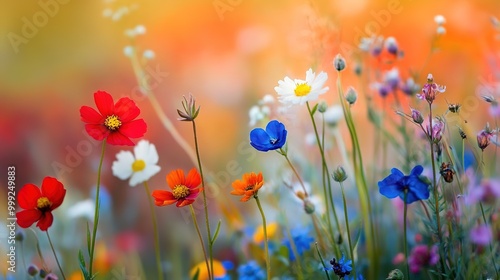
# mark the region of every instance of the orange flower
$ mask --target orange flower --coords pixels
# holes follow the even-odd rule
[[[237,180],[232,183],[233,190],[230,194],[243,196],[240,201],[244,202],[248,201],[251,197],[256,196],[258,191],[262,186],[264,182],[263,179],[262,173],[257,174],[253,173],[247,173],[243,174],[242,180]]]
[[[168,191],[158,190],[153,191],[152,195],[155,199],[155,204],[158,206],[162,206],[169,205],[175,203],[177,207],[181,207],[186,206],[192,204],[198,195],[202,188],[198,188],[201,182],[201,177],[195,168],[192,168],[189,172],[186,178],[183,170],[179,169],[171,171],[166,177],[167,182],[169,186],[172,190],[172,192]]]

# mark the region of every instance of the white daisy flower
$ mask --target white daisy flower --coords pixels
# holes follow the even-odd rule
[[[113,162],[112,169],[114,175],[123,180],[130,178],[129,185],[134,186],[148,180],[154,175],[159,172],[161,168],[157,164],[159,159],[157,151],[154,145],[145,140],[141,140],[134,148],[134,155],[129,151],[120,151],[116,156],[117,160]]]
[[[289,106],[298,104],[302,105],[308,101],[316,100],[320,94],[323,94],[329,90],[329,87],[323,87],[328,77],[328,76],[325,72],[321,72],[316,76],[312,69],[309,69],[306,73],[306,79],[304,80],[297,79],[293,80],[288,77],[286,77],[278,82],[279,86],[275,87],[275,91],[278,93],[278,97],[279,101]]]

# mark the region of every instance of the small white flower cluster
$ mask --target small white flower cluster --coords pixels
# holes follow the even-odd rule
[[[134,38],[139,35],[143,35],[147,32],[145,26],[141,25],[138,25],[133,28],[125,30],[125,35],[130,38]],[[155,55],[154,51],[148,49],[143,52],[143,58],[149,60],[150,60],[154,59]],[[134,50],[135,50],[133,46],[126,46],[124,49],[124,53],[126,57],[130,57],[134,54]]]
[[[446,21],[446,19],[441,15],[436,15],[434,18],[434,20],[437,24],[438,25],[436,31],[436,32],[438,35],[442,35],[446,33],[446,30],[444,26],[443,26]]]
[[[144,35],[146,32],[146,28],[142,25],[138,25],[133,28],[125,30],[125,35],[128,37],[133,38],[139,35]]]
[[[106,8],[103,12],[103,16],[107,18],[109,18],[114,21],[118,21],[122,19],[123,16],[130,14],[130,13],[138,8],[138,4],[132,4],[134,5],[126,6],[121,6],[114,10],[110,8]]]
[[[271,112],[271,107],[270,109],[269,105],[273,104],[275,100],[273,96],[269,94],[266,94],[262,99],[258,101],[258,105],[255,105],[250,108],[249,113],[250,122],[249,123],[250,126],[254,126],[260,121],[265,119],[269,117]]]

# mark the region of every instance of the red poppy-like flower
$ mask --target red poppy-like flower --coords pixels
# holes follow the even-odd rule
[[[33,184],[27,184],[19,191],[18,198],[18,205],[25,210],[16,213],[17,223],[23,228],[29,228],[33,223],[37,222],[36,226],[40,228],[40,230],[45,231],[53,224],[53,216],[51,212],[62,204],[64,198],[66,193],[63,184],[53,177],[44,177],[42,184],[41,189]]]
[[[253,196],[257,195],[258,191],[264,184],[262,173],[256,174],[252,172],[250,173],[243,174],[242,180],[237,180],[232,183],[233,190],[230,194],[243,196],[239,201],[245,202],[249,200]]]
[[[158,190],[153,191],[152,195],[155,199],[155,204],[158,206],[163,206],[172,204],[176,203],[176,207],[181,207],[186,206],[192,204],[198,195],[202,188],[198,188],[201,182],[201,176],[194,167],[188,174],[186,178],[183,170],[179,169],[171,171],[166,177],[167,182],[169,186],[172,190],[172,192],[168,191]]]
[[[147,126],[143,119],[134,120],[140,114],[140,110],[136,105],[134,101],[126,97],[120,98],[115,104],[111,95],[104,91],[98,91],[94,93],[94,98],[98,111],[88,106],[83,106],[80,108],[81,120],[86,123],[85,128],[88,134],[95,139],[99,141],[106,139],[109,144],[116,145],[124,145],[133,146],[134,144],[129,138],[138,138],[143,136],[147,130]]]

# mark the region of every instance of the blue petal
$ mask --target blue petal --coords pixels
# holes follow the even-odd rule
[[[423,167],[420,165],[418,165],[414,167],[411,171],[410,176],[419,176],[421,175],[423,171]]]
[[[283,124],[276,120],[273,120],[269,122],[266,127],[266,131],[270,138],[277,139],[281,136],[281,132],[285,130],[285,128]]]
[[[250,144],[257,150],[266,152],[273,148],[271,144],[270,139],[270,138],[266,131],[263,130],[265,129],[259,128],[254,128],[250,133]]]
[[[287,132],[288,131],[284,130],[280,133],[282,134],[277,138],[278,141],[274,144],[274,148],[272,149],[278,149],[282,147],[286,142]]]

